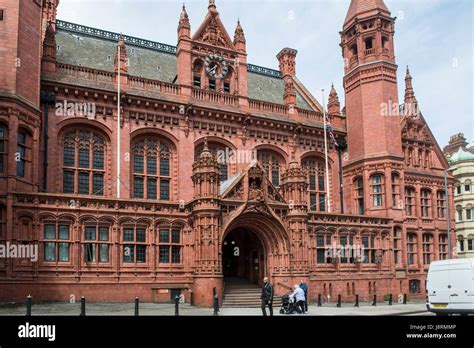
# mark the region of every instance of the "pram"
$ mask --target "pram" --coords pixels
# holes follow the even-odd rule
[[[289,295],[283,295],[281,298],[282,304],[279,312],[281,313],[279,314],[292,314],[296,312],[297,312],[296,304],[292,298],[291,299]]]

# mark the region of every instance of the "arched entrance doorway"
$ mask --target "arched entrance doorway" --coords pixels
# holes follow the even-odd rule
[[[264,246],[257,233],[248,228],[238,227],[229,231],[223,242],[222,249],[222,258],[223,274],[225,279],[230,280],[244,279],[256,284],[260,284],[265,274],[267,266]]]
[[[265,276],[272,281],[289,269],[289,239],[285,228],[280,219],[269,209],[249,204],[236,217],[224,225],[222,241],[221,257],[224,280],[226,284],[239,279],[256,284],[261,285]]]

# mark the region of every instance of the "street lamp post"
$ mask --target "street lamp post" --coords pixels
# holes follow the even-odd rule
[[[447,235],[448,241],[448,259],[452,258],[451,238],[450,209],[449,200],[448,179],[448,174],[449,168],[444,170],[444,185],[446,201],[446,217],[447,227],[448,237]]]

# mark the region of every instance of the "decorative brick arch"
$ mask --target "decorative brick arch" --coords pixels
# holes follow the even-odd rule
[[[222,243],[227,235],[232,231],[239,228],[244,228],[254,233],[261,242],[263,246],[266,260],[265,271],[268,276],[272,276],[277,275],[280,271],[289,269],[290,265],[290,239],[286,229],[279,219],[271,214],[261,214],[253,212],[244,212],[229,222],[222,230],[222,234],[220,240]]]

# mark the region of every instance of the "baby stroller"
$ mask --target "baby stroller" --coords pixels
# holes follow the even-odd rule
[[[282,304],[279,312],[281,313],[279,314],[292,314],[297,310],[296,308],[296,304],[295,304],[293,299],[288,295],[283,295],[281,298]]]

